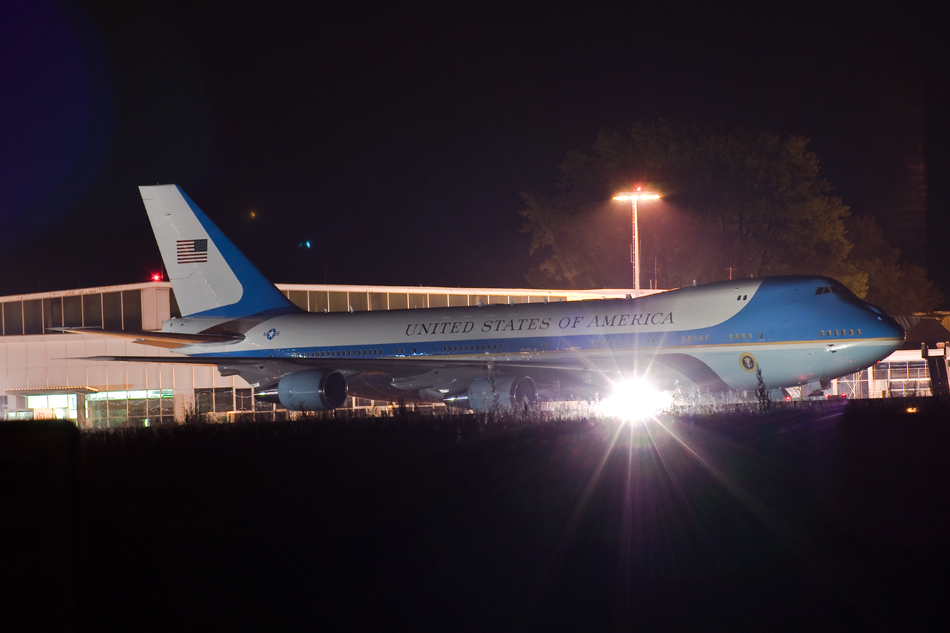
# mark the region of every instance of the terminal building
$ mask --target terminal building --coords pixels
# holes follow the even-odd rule
[[[160,331],[163,321],[180,314],[170,282],[146,283],[0,297],[0,419],[71,419],[84,429],[169,424],[193,412],[221,417],[254,412],[280,417],[286,415],[279,405],[256,401],[251,386],[238,376],[222,376],[214,366],[160,364],[160,358],[177,356],[169,350],[100,335],[59,333],[52,328],[75,327],[132,331]],[[484,304],[510,304],[624,297],[630,290],[558,290],[277,284],[278,288],[296,305],[311,312],[333,312],[417,309]],[[833,381],[826,393],[854,398],[872,398],[927,395],[947,392],[947,377],[943,351],[950,334],[936,319],[904,319],[909,338],[903,349],[869,369]],[[155,364],[93,361],[85,357],[104,356],[156,356]],[[373,408],[390,404],[350,397],[347,407]],[[921,345],[928,351],[925,359]],[[913,336],[919,330],[923,338]]]

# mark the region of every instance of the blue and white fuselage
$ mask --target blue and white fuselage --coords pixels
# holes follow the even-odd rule
[[[299,310],[270,285],[176,186],[140,188],[184,317],[168,320],[155,342],[191,358],[181,361],[214,364],[225,374],[240,374],[264,396],[271,396],[289,408],[324,409],[339,405],[346,394],[379,400],[429,400],[484,410],[491,403],[508,407],[536,401],[538,397],[553,399],[587,398],[606,393],[610,385],[632,377],[648,379],[660,388],[713,392],[754,390],[761,383],[771,389],[820,382],[856,372],[884,358],[903,343],[904,331],[898,323],[830,278],[806,276],[760,278],[707,284],[631,299],[348,313],[309,313]],[[191,256],[191,240],[203,251]]]

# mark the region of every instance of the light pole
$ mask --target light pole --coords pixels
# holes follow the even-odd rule
[[[655,200],[660,198],[660,195],[642,191],[642,187],[636,187],[634,191],[628,192],[621,192],[614,196],[612,200],[623,201],[632,201],[632,228],[631,261],[633,265],[633,277],[635,296],[639,297],[640,293],[639,264],[638,214],[638,200]]]

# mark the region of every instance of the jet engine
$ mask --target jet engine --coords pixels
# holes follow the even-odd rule
[[[534,380],[526,376],[497,376],[494,381],[494,390],[490,381],[486,378],[479,378],[472,382],[467,390],[447,396],[443,401],[447,406],[457,408],[467,408],[477,412],[485,412],[493,410],[497,397],[497,408],[506,411],[521,409],[524,405],[533,406],[538,403],[538,392]]]
[[[255,398],[270,402],[278,402],[289,410],[308,411],[322,411],[337,408],[344,404],[347,396],[347,385],[345,377],[337,371],[318,369],[287,373],[280,380],[275,389],[262,390],[255,394]]]

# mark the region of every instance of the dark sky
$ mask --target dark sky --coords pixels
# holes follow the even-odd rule
[[[0,6],[0,294],[144,281],[161,264],[136,187],[141,184],[178,183],[271,280],[280,282],[522,287],[529,265],[527,237],[519,233],[522,190],[552,191],[565,152],[589,149],[599,129],[659,118],[808,136],[836,193],[855,211],[876,215],[909,260],[929,265],[950,295],[950,277],[927,257],[939,258],[947,228],[947,66],[933,43],[939,41],[936,20],[907,3],[845,9],[692,3],[528,3],[355,3],[344,9],[325,3],[238,3],[5,0]]]

